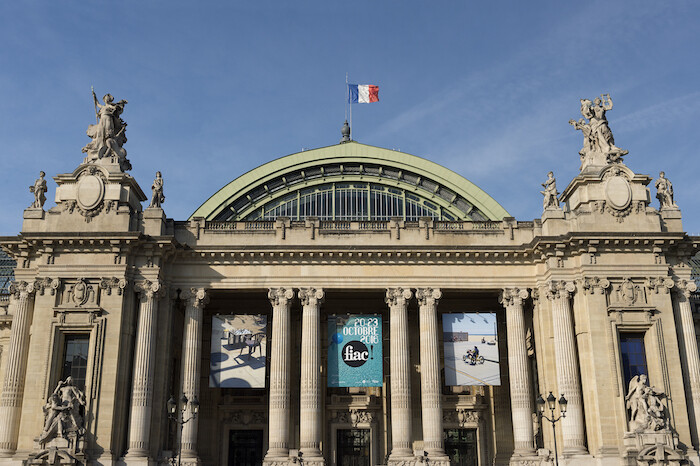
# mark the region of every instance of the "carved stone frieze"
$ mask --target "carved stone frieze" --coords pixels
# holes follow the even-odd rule
[[[325,293],[323,289],[319,288],[300,288],[298,294],[300,299],[303,306],[312,305],[318,305],[322,303],[325,297]]]
[[[107,295],[111,295],[114,289],[118,295],[122,295],[124,290],[128,284],[127,280],[123,278],[121,279],[114,277],[110,278],[104,278],[100,281],[99,285],[100,289],[104,290]]]
[[[267,417],[265,411],[261,410],[236,410],[225,413],[222,419],[222,422],[238,425],[249,425],[253,424],[258,425],[263,425],[267,423]]]
[[[372,412],[370,411],[354,408],[350,408],[350,422],[355,428],[360,424],[369,424],[373,422],[374,417]]]
[[[610,282],[606,278],[594,277],[585,277],[580,281],[580,285],[584,292],[588,294],[605,294],[605,290],[607,290],[610,286]]]
[[[481,418],[481,413],[477,410],[465,408],[457,408],[455,409],[449,409],[443,410],[443,423],[448,424],[456,424],[462,427],[475,424],[479,422]]]

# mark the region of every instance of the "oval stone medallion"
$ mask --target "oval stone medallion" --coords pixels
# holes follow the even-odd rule
[[[98,206],[103,199],[104,195],[104,185],[102,179],[94,175],[86,175],[79,180],[77,188],[77,200],[81,207],[87,210],[90,210]]]
[[[605,191],[608,203],[614,208],[618,210],[623,210],[628,207],[631,201],[631,189],[627,180],[620,176],[614,176],[607,181]]]

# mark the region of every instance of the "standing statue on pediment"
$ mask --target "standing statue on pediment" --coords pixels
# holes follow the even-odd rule
[[[543,202],[543,206],[544,210],[553,209],[559,209],[559,203],[558,196],[559,194],[556,187],[556,180],[553,175],[552,171],[547,173],[548,179],[541,185],[544,187],[544,191],[540,191],[544,196]]]
[[[673,186],[670,180],[665,177],[665,173],[663,171],[659,173],[659,179],[656,180],[655,185],[657,192],[656,196],[659,201],[661,210],[668,209],[677,209],[678,207],[674,201],[674,197]]]
[[[588,165],[604,165],[623,161],[622,157],[629,152],[616,146],[605,113],[613,108],[613,103],[608,93],[599,97],[592,101],[588,99],[581,99],[581,114],[584,118],[577,121],[572,120],[568,121],[574,128],[583,132],[584,137],[583,146],[580,152],[582,163],[581,170]]]
[[[114,97],[109,93],[103,96],[103,104],[100,104],[93,88],[92,93],[95,109],[97,123],[89,126],[86,134],[93,140],[85,146],[81,151],[88,154],[88,160],[94,161],[107,157],[115,157],[124,170],[129,170],[131,166],[126,158],[126,151],[123,147],[127,140],[125,133],[127,124],[121,117],[125,106],[128,102],[123,99],[114,103]]]
[[[153,182],[152,189],[152,198],[149,207],[160,208],[162,203],[166,200],[163,192],[164,182],[160,171],[156,172],[156,177]]]
[[[34,194],[34,201],[30,207],[31,208],[43,209],[43,206],[46,200],[45,194],[47,191],[47,184],[45,178],[45,172],[41,171],[40,170],[39,177],[32,186],[29,187],[30,191]]]

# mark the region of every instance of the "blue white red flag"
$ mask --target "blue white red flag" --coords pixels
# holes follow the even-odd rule
[[[378,86],[374,85],[368,85],[348,84],[348,103],[371,103],[379,101],[378,94]]]

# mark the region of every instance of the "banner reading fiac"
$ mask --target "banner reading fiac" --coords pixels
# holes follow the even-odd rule
[[[339,316],[329,316],[328,325],[328,333],[330,338],[328,360],[328,387],[361,387],[382,386],[383,373],[382,340],[382,320],[380,315],[343,315]]]

